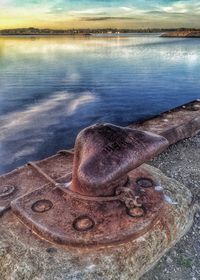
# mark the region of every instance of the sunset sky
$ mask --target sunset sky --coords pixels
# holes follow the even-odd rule
[[[161,28],[192,27],[200,27],[200,0],[177,1],[173,0],[137,0],[133,1],[111,0],[54,0],[50,1],[46,0],[0,0],[0,29],[8,28],[29,27],[52,28],[59,28],[63,29],[74,28],[102,28],[106,27],[119,28]]]

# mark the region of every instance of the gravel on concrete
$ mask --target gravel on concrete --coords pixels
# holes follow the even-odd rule
[[[153,269],[141,278],[141,280],[200,280],[200,211],[198,210],[195,217],[193,226],[187,234],[182,238],[180,242],[165,255]],[[171,146],[164,152],[150,162],[150,164],[158,168],[169,177],[173,178],[182,183],[190,189],[193,195],[193,201],[200,208],[200,133],[198,135],[190,139],[185,140]]]

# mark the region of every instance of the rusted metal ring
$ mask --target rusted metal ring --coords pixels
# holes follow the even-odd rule
[[[65,192],[70,196],[76,199],[88,201],[101,202],[106,202],[111,201],[120,200],[121,196],[121,195],[102,197],[98,196],[88,196],[82,195],[78,193],[72,191],[66,188],[63,188],[61,184],[56,184],[57,187],[61,188],[61,190]]]
[[[0,198],[6,198],[10,196],[15,192],[16,188],[15,186],[11,185],[3,185],[5,186],[1,186],[0,189]]]

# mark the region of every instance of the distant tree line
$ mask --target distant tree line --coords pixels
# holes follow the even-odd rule
[[[42,29],[31,27],[29,28],[24,28],[8,29],[0,30],[0,35],[89,35],[94,33],[97,34],[102,34],[111,33],[115,34],[120,33],[158,33],[176,31],[200,31],[200,29],[190,28],[181,28],[167,29],[157,28],[137,29],[119,29],[115,28],[93,29],[87,28],[89,29]]]

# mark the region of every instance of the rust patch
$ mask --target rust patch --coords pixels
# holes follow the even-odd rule
[[[48,179],[41,174],[29,164],[28,164],[0,177],[0,216],[6,211],[10,209],[10,205],[11,201],[17,199],[17,198],[35,190],[47,184],[51,185]],[[53,156],[49,158],[36,163],[39,168],[46,174],[53,179],[59,182],[62,182],[62,180],[71,180],[71,173],[73,157],[73,154],[69,153],[64,153],[66,154],[61,153]],[[10,189],[6,191],[5,187],[9,187]]]

